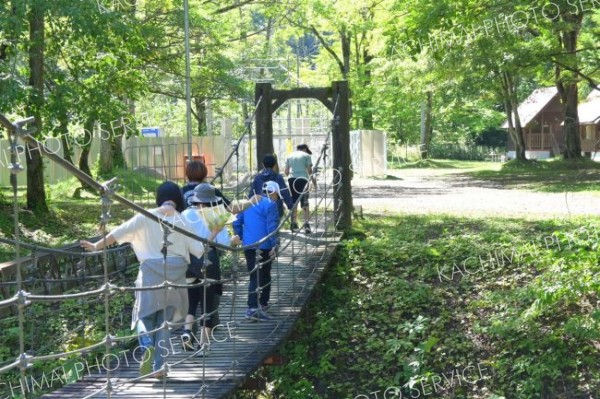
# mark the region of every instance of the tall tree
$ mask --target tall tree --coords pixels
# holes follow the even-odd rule
[[[567,7],[567,3],[563,2],[558,7],[557,22],[553,26],[562,56],[558,57],[555,63],[555,79],[557,88],[564,106],[564,123],[563,128],[566,147],[564,156],[571,159],[582,157],[581,140],[579,130],[578,103],[578,83],[580,79],[577,72],[580,70],[578,50],[578,40],[585,13],[577,7],[573,10]]]
[[[406,42],[419,51],[426,49],[436,62],[439,77],[443,79],[454,78],[458,87],[469,88],[463,83],[469,83],[471,93],[462,93],[470,95],[481,95],[481,89],[495,91],[509,123],[509,133],[515,145],[517,159],[525,160],[525,142],[518,112],[518,102],[521,92],[520,86],[522,82],[533,79],[544,68],[539,56],[545,51],[539,39],[527,29],[518,29],[518,25],[508,24],[492,26],[498,15],[504,16],[506,21],[512,20],[507,16],[520,15],[521,7],[518,3],[501,3],[490,5],[483,1],[474,1],[463,4],[448,1],[430,2],[416,0],[423,7],[414,7],[409,13],[406,32],[419,40]],[[473,86],[479,89],[472,93]]]
[[[372,74],[373,68],[372,62],[375,58],[378,41],[380,41],[379,14],[385,15],[384,9],[392,2],[385,0],[372,0],[365,2],[317,0],[305,5],[302,12],[287,15],[288,22],[305,32],[314,35],[319,41],[324,55],[328,56],[335,66],[336,72],[329,74],[329,78],[349,80],[353,91],[354,102],[353,119],[354,128],[373,129],[375,124],[374,118]]]
[[[421,131],[420,146],[421,158],[425,158],[429,157],[429,151],[432,137],[433,127],[433,114],[432,116],[433,108],[432,91],[427,91],[425,97],[426,97],[422,104],[421,113]]]
[[[30,6],[27,18],[29,25],[29,84],[32,88],[27,105],[27,113],[34,116],[36,120],[37,134],[40,137],[43,130],[42,112],[44,100],[44,60],[45,38],[45,22],[46,2],[42,0],[32,0]],[[44,183],[42,154],[36,148],[27,144],[26,158],[27,166],[27,207],[37,212],[48,212]]]

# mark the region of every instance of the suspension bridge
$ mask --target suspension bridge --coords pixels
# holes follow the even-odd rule
[[[166,369],[169,378],[159,379],[140,375],[141,354],[134,345],[139,335],[118,333],[116,326],[126,324],[131,305],[127,300],[136,290],[129,272],[138,268],[129,246],[105,249],[100,253],[85,253],[76,246],[59,249],[44,248],[21,242],[19,232],[16,175],[21,169],[14,157],[11,161],[15,230],[13,239],[0,240],[15,247],[15,261],[0,265],[2,271],[0,314],[14,321],[14,329],[18,330],[18,358],[0,365],[0,377],[12,373],[13,379],[0,379],[0,389],[9,397],[38,398],[230,398],[260,366],[282,362],[276,354],[278,348],[291,333],[319,282],[327,265],[332,259],[343,229],[348,227],[351,210],[349,164],[347,83],[337,81],[332,88],[318,89],[314,92],[271,92],[269,87],[257,88],[256,114],[257,126],[257,154],[269,152],[270,131],[266,118],[270,118],[277,104],[295,96],[302,98],[314,97],[323,102],[333,113],[332,128],[325,139],[315,164],[318,190],[311,196],[311,235],[285,230],[289,216],[282,220],[276,232],[280,240],[280,250],[272,266],[270,320],[258,322],[245,319],[249,273],[243,260],[243,249],[255,247],[263,241],[246,247],[232,247],[212,243],[174,225],[167,226],[164,241],[168,241],[169,232],[175,231],[217,247],[224,253],[223,273],[220,281],[205,279],[198,284],[205,287],[222,282],[224,290],[219,307],[220,322],[209,336],[210,351],[185,352],[180,338],[183,323],[164,323],[160,328],[168,328],[173,332],[167,347]],[[0,122],[9,132],[13,154],[20,139],[66,169],[80,180],[100,192],[100,218],[104,225],[111,220],[110,207],[115,201],[160,223],[158,218],[136,203],[116,193],[111,182],[99,184],[33,138],[33,119],[12,123],[0,114]],[[54,319],[57,306],[68,304],[81,312],[81,322],[63,322],[71,327],[59,341],[66,339],[80,343],[71,347],[60,346],[60,351],[50,343],[35,341],[35,331]],[[104,331],[103,336],[91,335],[86,329],[89,313],[99,309]],[[159,285],[142,289],[165,290],[176,286],[166,281]],[[50,372],[36,373],[40,364],[57,365]],[[200,308],[195,319],[199,325],[208,315]],[[226,162],[239,154],[235,145]],[[333,167],[326,161],[333,146]],[[20,257],[22,247],[31,252],[26,256]],[[265,286],[256,288],[259,294]]]

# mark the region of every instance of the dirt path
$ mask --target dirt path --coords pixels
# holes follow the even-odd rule
[[[362,206],[364,212],[416,213],[420,214],[441,213],[470,216],[530,216],[534,218],[550,218],[559,216],[600,215],[600,198],[586,193],[543,193],[526,190],[504,188],[500,185],[484,184],[465,175],[465,170],[445,169],[408,169],[404,170],[389,170],[387,179],[353,179],[354,204]]]

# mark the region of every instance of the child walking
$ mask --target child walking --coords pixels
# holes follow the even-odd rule
[[[265,313],[269,306],[271,286],[271,266],[279,243],[275,234],[255,248],[245,250],[244,254],[250,276],[248,291],[248,307],[245,318],[257,321],[267,321],[272,318]],[[263,187],[263,199],[254,206],[237,215],[236,219],[233,223],[234,232],[241,241],[244,246],[253,244],[264,238],[277,229],[279,217],[277,204],[280,194],[280,186],[274,181],[267,181]],[[258,266],[256,260],[260,254]]]

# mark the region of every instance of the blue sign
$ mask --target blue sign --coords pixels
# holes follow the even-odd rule
[[[144,128],[141,128],[141,132],[142,136],[147,137],[159,137],[161,128],[157,127],[148,127]]]

